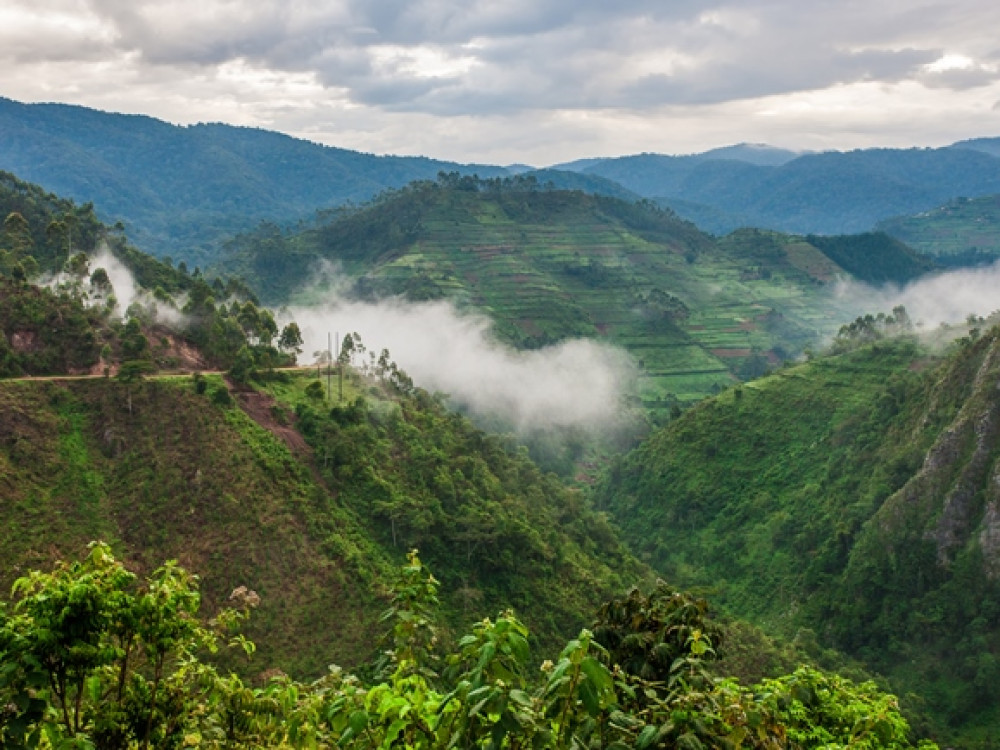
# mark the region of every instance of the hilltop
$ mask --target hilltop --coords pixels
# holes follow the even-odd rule
[[[477,181],[454,173],[386,194],[369,205],[332,213],[318,227],[286,233],[270,224],[230,241],[219,269],[252,281],[262,298],[272,304],[312,304],[325,298],[327,290],[315,284],[320,269],[334,264],[357,298],[373,300],[400,295],[412,301],[446,299],[465,309],[487,313],[499,339],[520,349],[534,349],[577,336],[611,341],[631,353],[641,368],[640,396],[647,408],[668,409],[676,402],[689,403],[738,379],[757,375],[833,331],[847,314],[832,292],[835,280],[850,277],[873,283],[906,282],[930,270],[934,265],[884,234],[812,239],[747,229],[717,240],[656,205],[543,187],[531,176]]]

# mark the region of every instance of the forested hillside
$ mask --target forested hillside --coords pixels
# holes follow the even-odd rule
[[[262,669],[274,666],[302,675],[318,674],[329,659],[354,664],[371,655],[373,619],[383,605],[389,572],[408,549],[418,545],[448,588],[446,604],[450,619],[476,617],[513,605],[544,643],[573,630],[603,597],[641,580],[645,573],[621,547],[614,530],[553,476],[543,475],[515,446],[483,434],[421,392],[377,396],[348,383],[342,407],[304,393],[313,376],[277,380],[278,403],[251,390],[232,392],[215,376],[199,379],[188,376],[137,381],[0,382],[0,467],[4,536],[0,556],[5,562],[2,585],[6,589],[20,570],[75,553],[90,539],[105,539],[132,564],[145,569],[173,557],[204,577],[208,608],[219,606],[231,590],[242,584],[258,591],[263,601],[251,632],[263,639]]]
[[[0,215],[5,216],[0,239],[0,376],[114,373],[137,374],[163,368],[230,367],[240,358],[250,366],[258,363],[266,367],[292,362],[285,330],[279,332],[271,312],[258,308],[254,294],[239,281],[204,277],[197,268],[192,274],[183,263],[175,268],[144,253],[131,245],[120,227],[107,227],[97,219],[92,204],[78,205],[0,171]]]
[[[531,176],[481,181],[453,174],[387,194],[366,207],[333,213],[319,228],[286,234],[273,224],[235,238],[221,267],[227,273],[255,280],[262,297],[274,303],[314,303],[327,293],[314,284],[324,261],[333,263],[353,284],[353,294],[366,300],[401,294],[411,300],[449,299],[461,307],[488,313],[500,338],[519,348],[535,348],[573,337],[593,337],[611,341],[629,351],[642,367],[640,390],[646,408],[667,409],[676,402],[689,403],[735,381],[760,374],[837,327],[848,314],[832,292],[832,282],[849,271],[861,280],[906,282],[932,267],[903,245],[884,236],[807,239],[746,229],[718,240],[649,203],[634,203],[572,191],[544,189]]]
[[[906,327],[906,317],[859,320],[842,331],[837,354],[783,369],[767,378],[736,387],[697,406],[614,466],[596,495],[598,506],[608,509],[639,556],[675,582],[713,589],[728,609],[777,632],[812,628],[822,642],[851,654],[890,677],[900,693],[915,693],[940,720],[939,731],[960,727],[965,742],[987,739],[997,719],[997,660],[1000,650],[995,623],[1000,600],[996,550],[1000,352],[1000,329],[974,330],[942,357],[927,351],[915,338],[883,339],[881,333]]]
[[[116,114],[61,104],[24,104],[0,97],[0,168],[69,198],[93,202],[104,222],[124,222],[133,241],[152,252],[203,267],[212,260],[218,240],[266,219],[291,222],[310,218],[315,210],[352,201],[365,201],[386,188],[402,186],[415,179],[429,179],[442,169],[476,172],[485,177],[504,173],[500,167],[470,167],[418,157],[382,157],[315,144],[270,131],[217,124],[175,126],[150,117]]]
[[[927,211],[911,216],[904,216],[887,219],[878,225],[881,230],[897,238],[923,253],[934,256],[939,263],[985,263],[995,261],[1000,255],[1000,195],[992,195],[978,198],[960,197]]]
[[[880,220],[930,209],[958,196],[975,197],[1000,193],[1000,158],[986,146],[958,145],[939,149],[876,149],[808,154],[770,164],[756,164],[739,158],[705,158],[701,155],[677,157],[646,154],[585,162],[578,167],[583,173],[606,177],[647,198],[656,199],[707,230],[720,235],[746,225],[804,234],[840,234],[870,231]]]

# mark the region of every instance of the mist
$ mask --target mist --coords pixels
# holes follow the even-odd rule
[[[930,328],[943,324],[963,323],[970,315],[985,317],[1000,308],[1000,260],[992,265],[979,268],[954,270],[921,279],[905,285],[888,285],[877,287],[853,281],[841,282],[837,289],[838,298],[860,314],[890,312],[893,307],[903,305],[911,318],[918,327]]]
[[[291,307],[283,312],[300,325],[305,343],[302,361],[314,362],[314,352],[327,350],[328,334],[358,333],[368,351],[389,350],[391,357],[417,384],[426,390],[446,393],[453,404],[482,416],[500,417],[521,432],[569,427],[593,430],[611,427],[622,421],[622,401],[634,382],[635,368],[626,354],[615,347],[589,340],[572,340],[539,350],[517,351],[496,341],[487,318],[481,315],[459,312],[448,302],[412,303],[397,299],[373,303],[338,301],[320,307]]]
[[[141,288],[129,268],[117,258],[106,243],[102,242],[91,252],[87,254],[87,276],[81,279],[63,271],[40,279],[38,284],[52,288],[67,285],[79,284],[82,291],[86,293],[84,299],[85,304],[92,307],[108,305],[109,295],[114,297],[114,308],[111,314],[118,319],[124,319],[126,313],[134,303],[145,309],[151,319],[175,329],[182,329],[186,323],[186,317],[180,310],[184,304],[184,298],[174,299],[171,304],[158,300],[147,290]],[[91,275],[98,269],[104,269],[111,285],[110,295],[97,288],[90,281]]]
[[[93,254],[89,255],[89,267],[91,274],[100,267],[105,270],[110,280],[117,303],[117,310],[120,315],[139,299],[140,293],[139,286],[130,270],[113,254],[108,246],[102,243]]]

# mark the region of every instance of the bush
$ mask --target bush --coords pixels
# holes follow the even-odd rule
[[[220,406],[225,407],[232,406],[233,402],[232,397],[227,387],[223,385],[213,389],[211,397],[212,402]]]

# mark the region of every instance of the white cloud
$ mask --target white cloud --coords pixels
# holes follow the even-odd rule
[[[337,300],[321,307],[293,307],[285,312],[298,323],[303,333],[305,360],[311,362],[311,352],[326,350],[329,334],[358,333],[367,349],[377,352],[388,348],[393,360],[412,377],[419,387],[446,393],[453,402],[483,416],[499,417],[518,429],[528,431],[551,428],[576,427],[610,431],[622,418],[621,399],[632,385],[635,373],[625,352],[591,340],[573,340],[540,350],[519,352],[498,343],[491,335],[489,321],[480,315],[460,314],[448,302],[418,303],[390,300],[375,304]]]
[[[887,312],[899,304],[905,306],[911,319],[931,328],[943,324],[959,324],[970,315],[985,317],[1000,310],[1000,262],[987,267],[952,271],[921,279],[904,286],[890,285],[874,287],[855,282],[843,282],[838,289],[838,296],[861,314]]]

